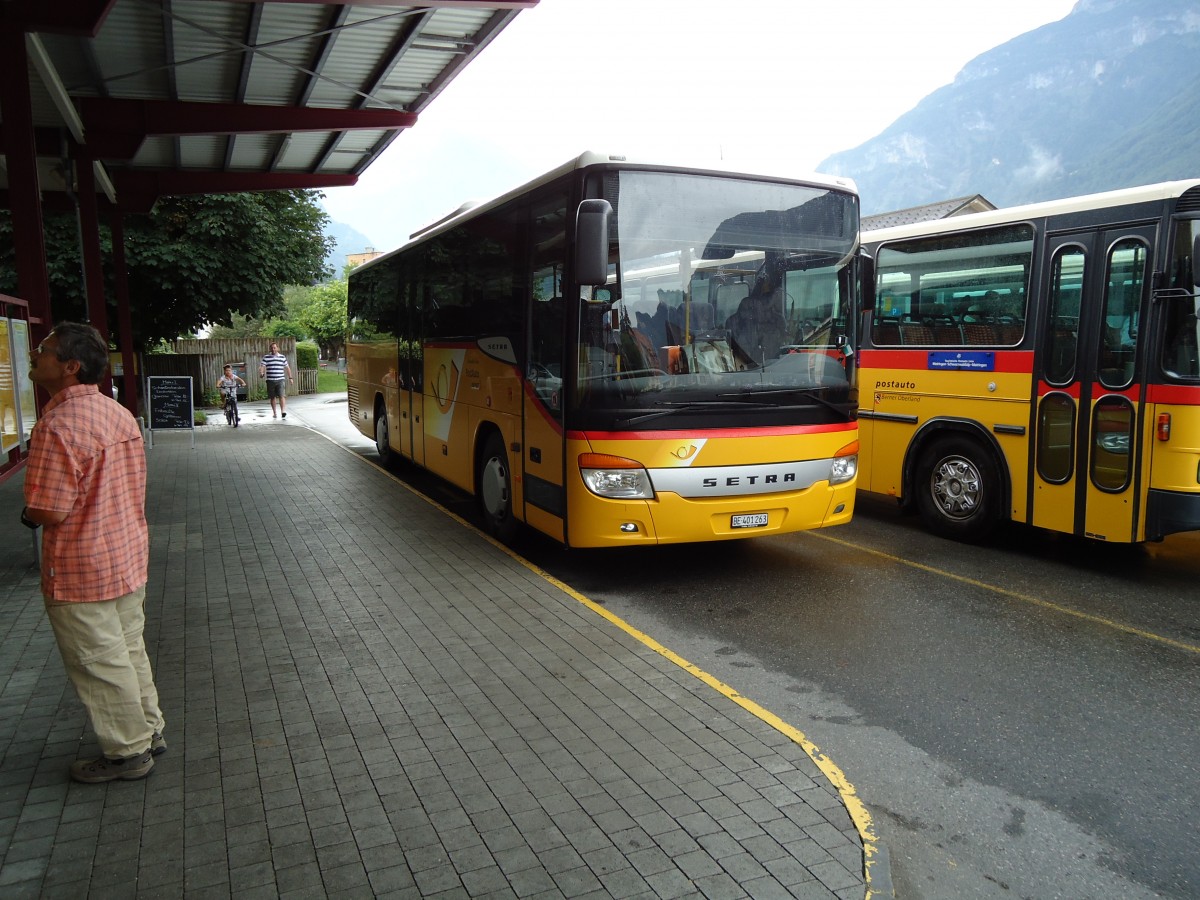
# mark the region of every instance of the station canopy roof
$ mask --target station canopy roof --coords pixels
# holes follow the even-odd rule
[[[293,0],[0,0],[0,27],[25,31],[40,183],[43,191],[66,191],[67,156],[74,146],[94,162],[98,188],[123,210],[146,211],[160,195],[349,186],[404,129],[414,126],[421,111],[521,10],[535,6],[538,0],[435,0],[413,5],[365,1],[350,5]],[[0,189],[8,188],[7,166],[0,166]],[[0,109],[0,136],[6,135]]]

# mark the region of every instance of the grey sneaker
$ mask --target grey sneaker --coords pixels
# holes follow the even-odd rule
[[[72,779],[85,783],[101,783],[116,780],[137,780],[149,775],[154,765],[151,749],[140,754],[116,760],[103,757],[87,760],[78,760],[70,766],[70,775]]]
[[[161,755],[167,751],[167,744],[161,732],[154,732],[151,740],[150,751],[153,756],[157,756]]]

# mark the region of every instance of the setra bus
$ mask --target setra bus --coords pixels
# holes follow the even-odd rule
[[[464,209],[350,273],[347,357],[349,416],[360,432],[375,439],[381,458],[418,464],[477,498],[487,530],[507,541],[523,523],[571,547],[605,547],[732,539],[842,524],[852,517],[858,449],[854,330],[860,316],[859,204],[853,182],[835,177],[790,178],[635,162],[622,157],[588,153],[487,204]]]
[[[967,540],[981,540],[1003,519],[1103,541],[1140,542],[1200,528],[1200,363],[1197,356],[1197,287],[1200,277],[1200,181],[1178,181],[865,232],[864,246],[873,260],[859,363],[862,394],[860,489],[900,498],[937,534]]]

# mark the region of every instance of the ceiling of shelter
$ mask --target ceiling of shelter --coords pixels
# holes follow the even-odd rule
[[[405,5],[367,0],[350,5],[293,0],[0,0],[0,28],[25,31],[39,176],[43,191],[65,191],[66,160],[74,147],[94,162],[98,189],[125,210],[146,210],[159,195],[287,188],[325,188],[352,184],[402,130],[414,126],[421,111],[521,10],[535,6],[539,0],[436,0]],[[7,128],[0,108],[0,146],[7,146]],[[8,167],[0,164],[0,189],[8,189]]]

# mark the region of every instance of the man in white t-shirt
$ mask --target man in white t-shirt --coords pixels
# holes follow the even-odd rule
[[[271,404],[273,418],[277,417],[277,401],[278,411],[286,420],[286,391],[285,378],[288,384],[293,383],[293,377],[287,357],[279,351],[277,342],[270,342],[270,352],[262,357],[260,364],[260,376],[264,377],[267,387],[268,398]]]

